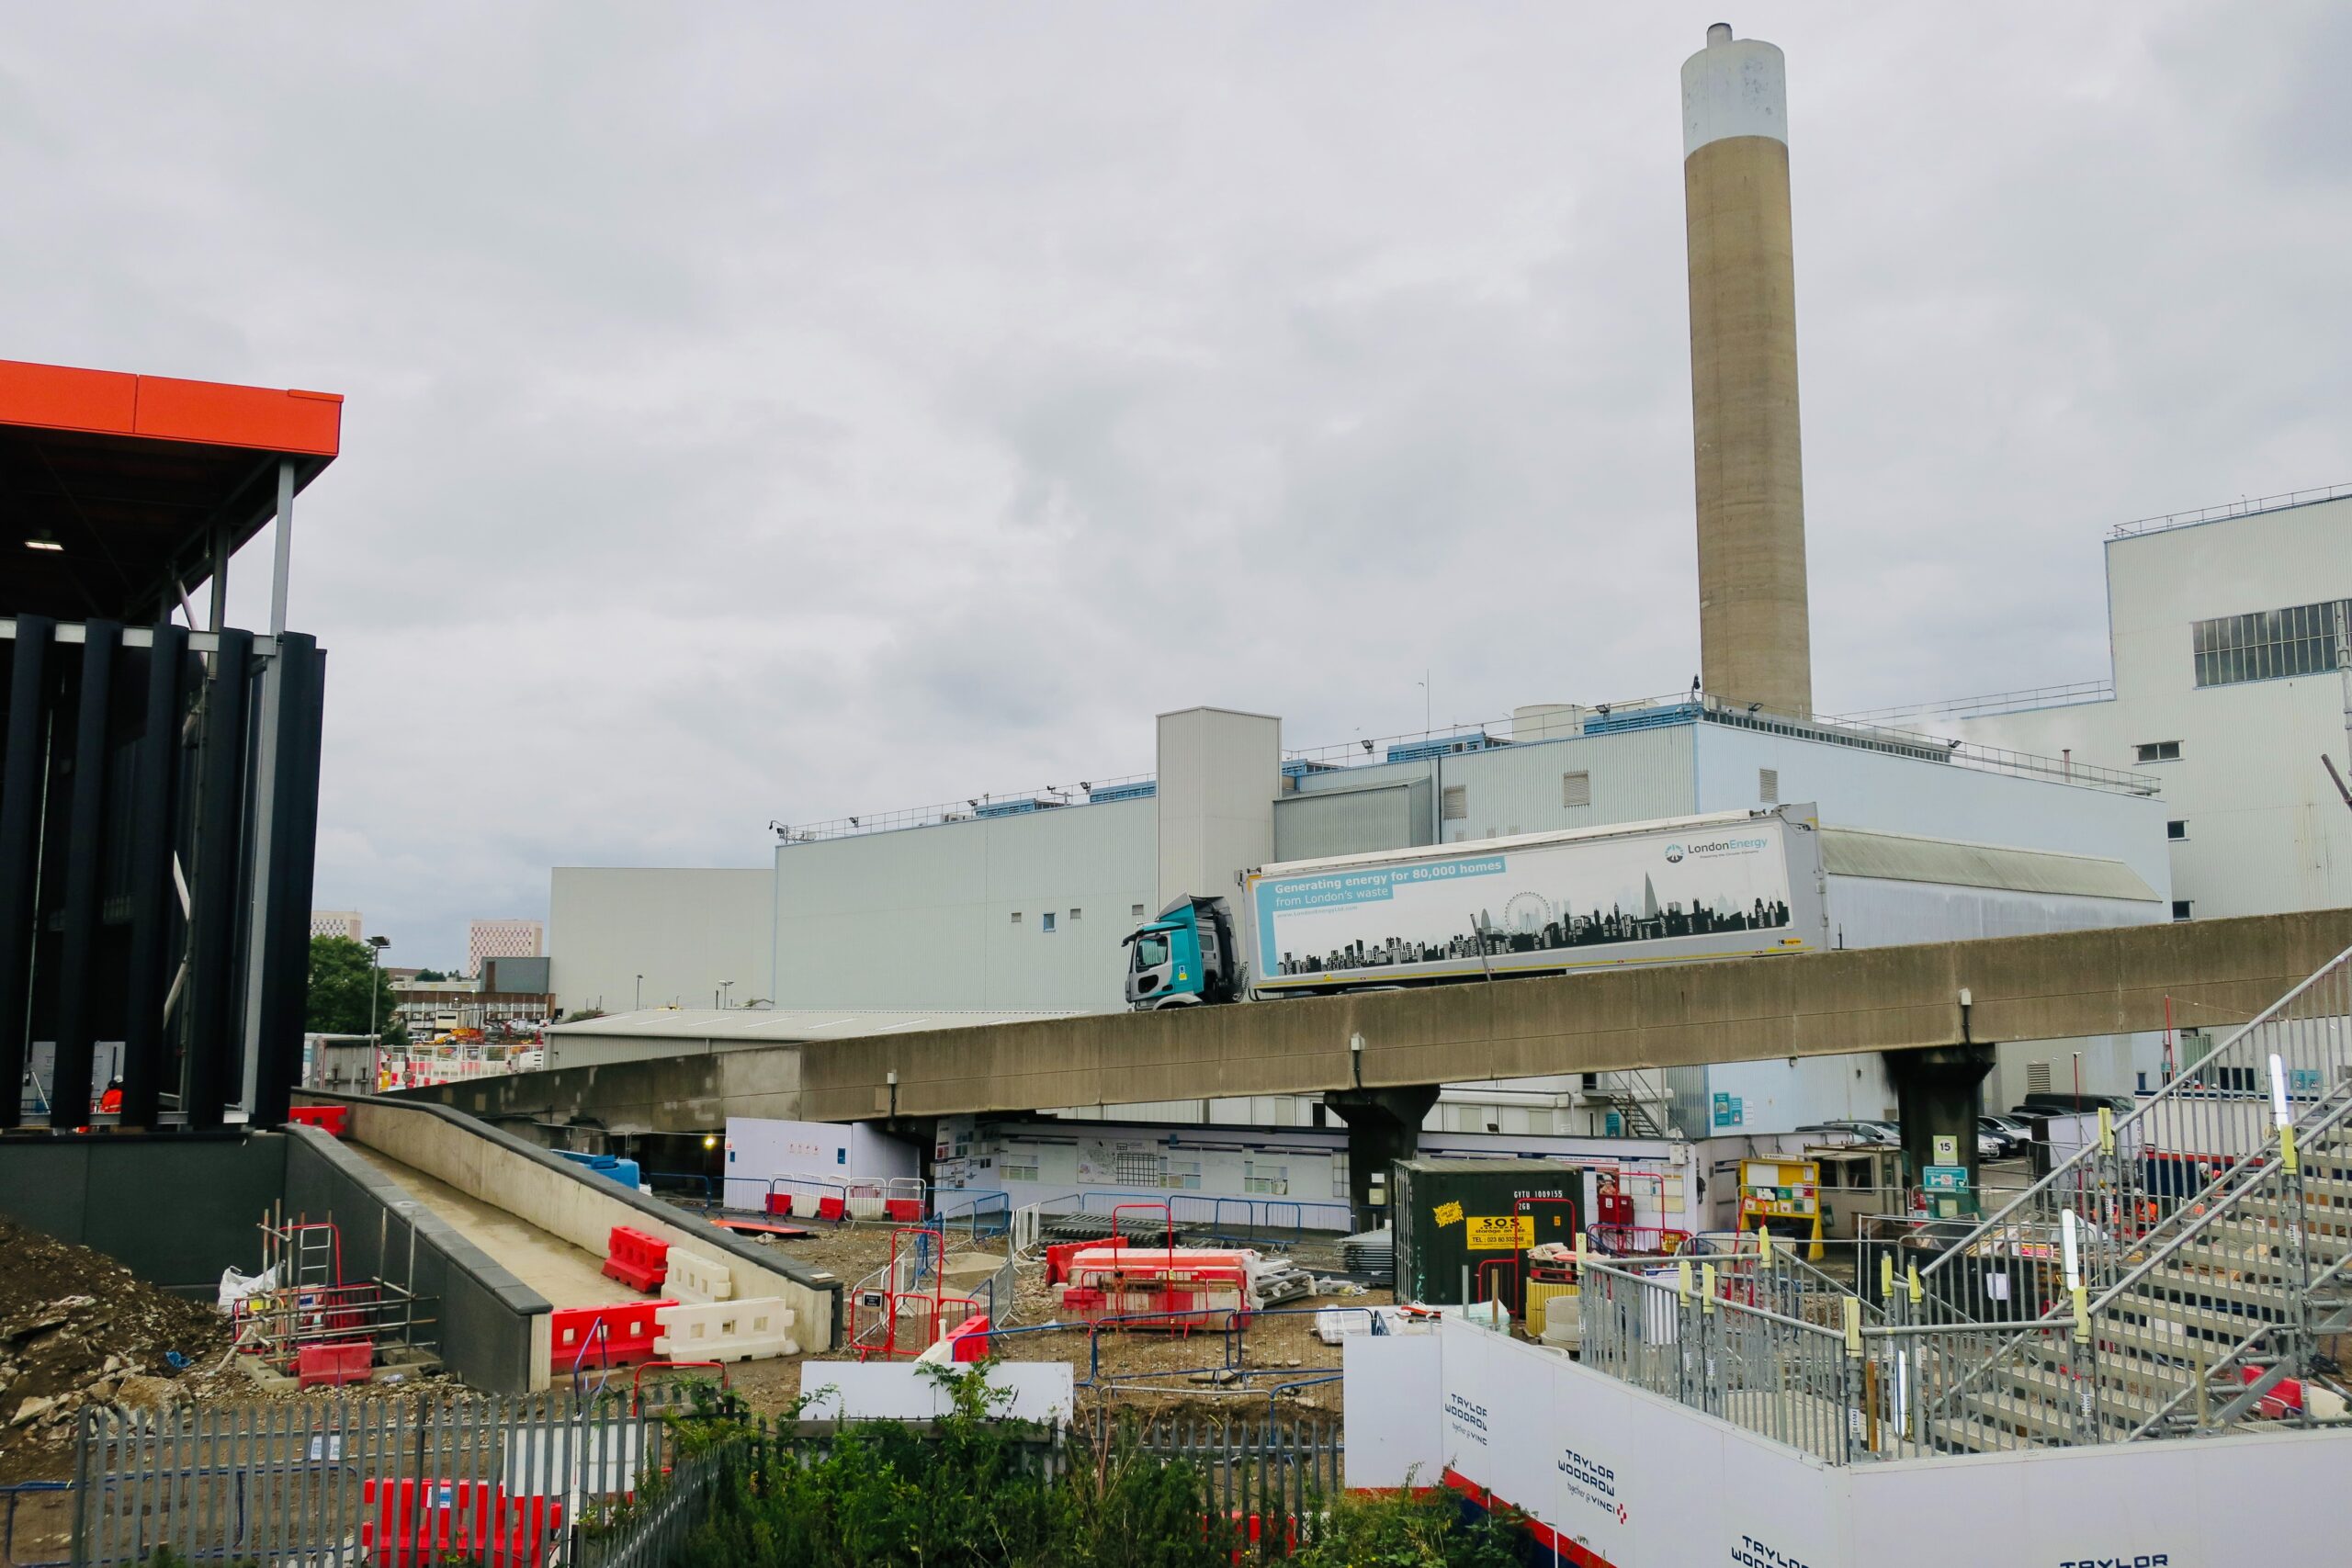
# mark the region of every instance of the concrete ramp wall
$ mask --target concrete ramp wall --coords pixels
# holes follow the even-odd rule
[[[630,1225],[726,1265],[735,1298],[780,1296],[795,1314],[794,1335],[808,1352],[830,1349],[839,1341],[842,1286],[837,1276],[760,1248],[468,1116],[443,1107],[382,1099],[304,1093],[301,1098],[350,1105],[349,1134],[354,1140],[514,1214],[527,1223],[602,1257],[614,1226]]]
[[[447,1370],[474,1389],[499,1393],[523,1393],[548,1388],[550,1382],[550,1303],[430,1209],[324,1132],[297,1125],[287,1128],[285,1197],[287,1214],[334,1220],[346,1280],[376,1277],[413,1291],[433,1303],[434,1325],[427,1331]]]

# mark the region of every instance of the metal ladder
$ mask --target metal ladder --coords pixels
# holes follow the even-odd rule
[[[2333,960],[2118,1122],[2102,1111],[2099,1136],[1924,1268],[1911,1321],[1952,1329],[1928,1417],[1940,1445],[1953,1451],[2074,1445],[2230,1429],[2269,1404],[2276,1419],[2310,1420],[2309,1413],[2282,1407],[2280,1383],[2308,1376],[2321,1338],[2352,1327],[2352,950]],[[1997,1273],[2007,1291],[2031,1292],[2024,1313],[1992,1300],[1985,1281]]]

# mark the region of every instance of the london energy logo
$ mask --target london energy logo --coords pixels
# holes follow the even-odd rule
[[[1769,848],[1770,842],[1766,838],[1728,838],[1695,843],[1686,846],[1678,843],[1666,846],[1663,857],[1670,863],[1678,863],[1687,856],[1698,857],[1752,852]]]

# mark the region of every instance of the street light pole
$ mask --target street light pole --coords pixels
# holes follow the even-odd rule
[[[370,1012],[371,1077],[368,1092],[372,1094],[380,1091],[382,1050],[379,1023],[379,996],[381,983],[380,973],[382,953],[390,944],[390,938],[376,934],[366,939],[371,950]]]
[[[636,975],[636,999],[632,1010],[642,1010],[642,981],[644,977],[642,974]]]

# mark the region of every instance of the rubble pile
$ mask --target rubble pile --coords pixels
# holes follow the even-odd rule
[[[93,1401],[154,1409],[188,1396],[181,1371],[209,1371],[221,1359],[229,1342],[227,1321],[209,1304],[184,1301],[138,1280],[107,1257],[0,1218],[0,1456],[70,1441],[76,1412]]]

